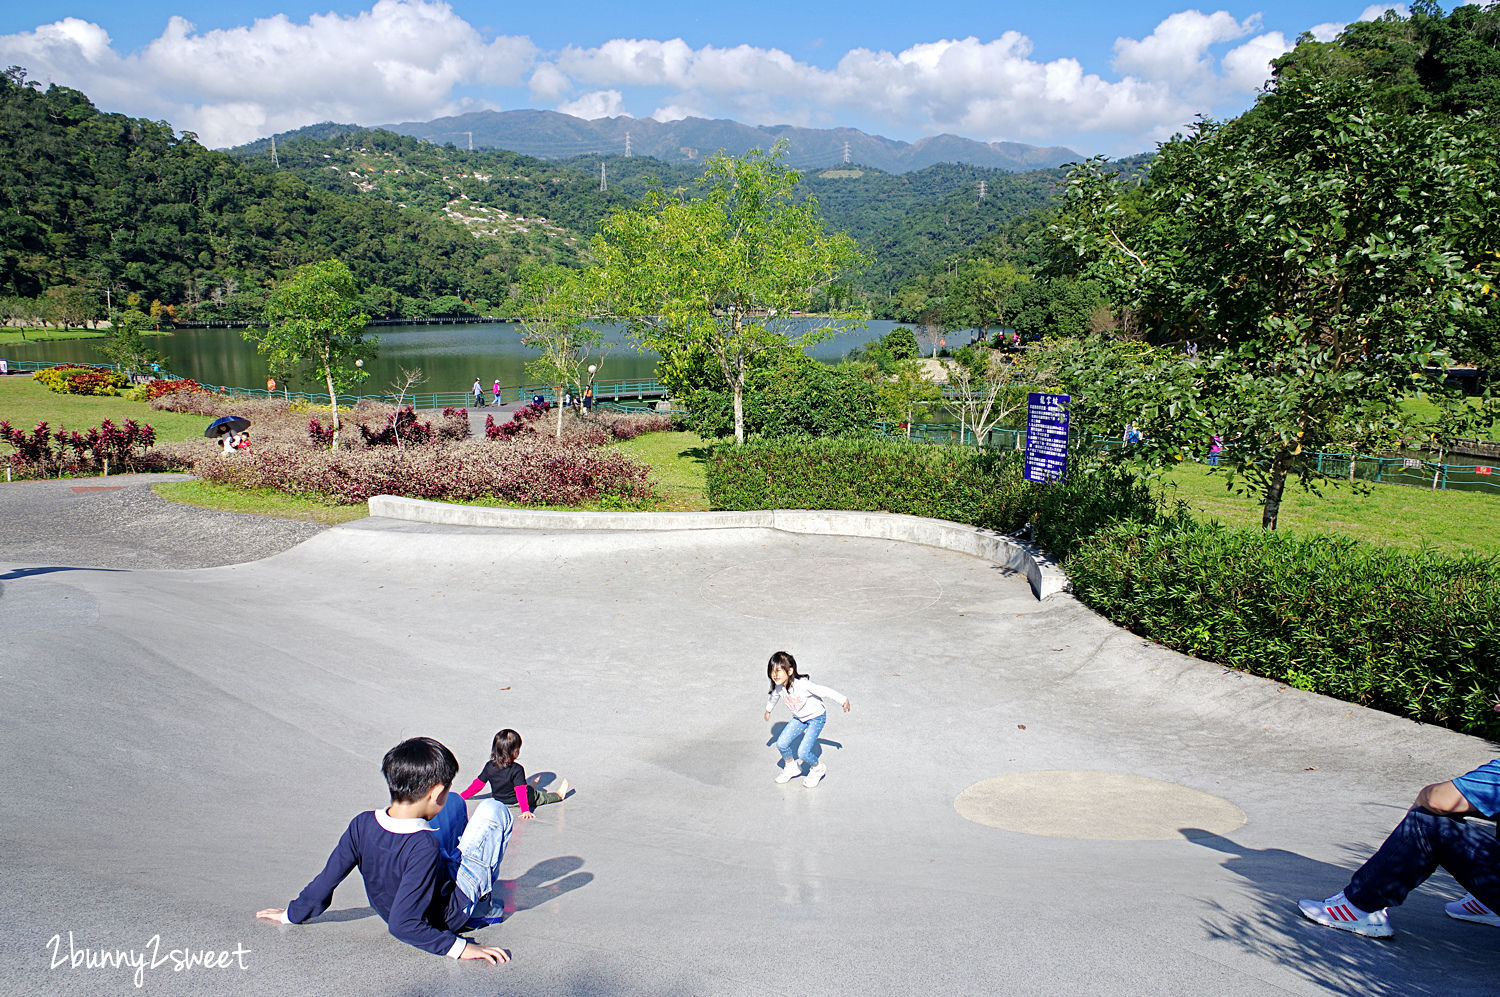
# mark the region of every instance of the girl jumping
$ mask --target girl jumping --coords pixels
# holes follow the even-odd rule
[[[521,735],[511,729],[503,729],[494,735],[491,757],[472,784],[460,793],[461,797],[466,800],[476,794],[488,783],[494,798],[509,806],[518,807],[523,819],[534,819],[533,809],[541,805],[559,802],[568,795],[569,785],[566,779],[560,781],[557,792],[544,792],[528,784],[524,768],[517,761],[522,743]]]
[[[819,759],[818,740],[828,717],[823,700],[828,699],[841,703],[844,712],[849,712],[851,703],[848,698],[833,689],[815,684],[805,675],[798,672],[794,657],[788,652],[778,651],[768,660],[767,673],[771,686],[764,717],[767,722],[778,700],[784,699],[793,715],[775,744],[782,758],[782,770],[776,779],[776,783],[787,783],[801,773],[802,762],[810,766],[803,783],[809,788],[817,786],[826,773],[826,767]],[[791,747],[800,735],[802,740],[798,754],[794,756]]]

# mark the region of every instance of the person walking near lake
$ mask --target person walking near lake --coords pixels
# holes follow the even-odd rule
[[[492,393],[494,405],[499,406],[501,402],[502,387],[498,378],[494,381]]]
[[[471,389],[474,399],[475,407],[480,408],[484,407],[484,391],[480,379],[476,377]]]

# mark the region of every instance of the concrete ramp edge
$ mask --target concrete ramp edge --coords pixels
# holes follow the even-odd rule
[[[1042,550],[1008,535],[963,524],[908,515],[872,512],[791,510],[683,512],[613,512],[533,510],[461,505],[384,495],[372,497],[368,503],[371,516],[441,525],[498,529],[526,529],[556,531],[669,531],[758,528],[773,529],[788,533],[862,537],[920,544],[977,557],[1026,576],[1034,594],[1040,601],[1060,592],[1071,592],[1071,583],[1059,565]]]

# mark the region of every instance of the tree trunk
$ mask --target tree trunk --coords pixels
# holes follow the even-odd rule
[[[1268,482],[1268,488],[1263,507],[1262,526],[1264,530],[1275,530],[1289,465],[1288,455],[1279,452],[1273,459]]]
[[[744,429],[743,398],[744,385],[742,374],[735,379],[733,386],[733,400],[735,435],[737,444],[744,444]]]
[[[563,413],[563,386],[558,384],[555,388],[555,401],[557,409],[557,420],[555,434],[555,438],[560,441],[562,429]]]
[[[338,400],[331,371],[331,366],[325,361],[325,377],[330,396],[334,431],[331,442],[331,449],[337,450],[338,446],[338,440],[341,426],[338,409]]]

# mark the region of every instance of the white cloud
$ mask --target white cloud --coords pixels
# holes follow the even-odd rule
[[[1121,38],[1116,41],[1114,66],[1117,70],[1149,79],[1168,81],[1202,80],[1214,74],[1212,59],[1208,54],[1210,46],[1242,37],[1258,27],[1259,15],[1253,16],[1242,23],[1223,10],[1207,16],[1195,9],[1171,14],[1159,24],[1152,34],[1141,40]]]
[[[1267,62],[1288,47],[1282,32],[1260,32],[1259,18],[1187,10],[1169,15],[1144,37],[1117,39],[1111,79],[1070,58],[1037,59],[1030,38],[1013,30],[987,40],[974,37],[917,42],[898,52],[857,48],[822,66],[798,60],[782,50],[745,45],[693,47],[682,39],[620,39],[541,54],[525,36],[485,37],[441,0],[382,0],[354,15],[323,14],[297,24],[281,14],[235,28],[199,32],[183,18],[173,18],[159,37],[136,53],[119,53],[102,27],[73,17],[0,39],[0,63],[25,65],[34,77],[79,88],[105,107],[172,121],[213,145],[231,144],[325,119],[366,124],[432,117],[491,106],[498,88],[529,88],[530,102],[587,118],[645,112],[662,121],[688,116],[733,117],[755,124],[852,125],[906,138],[952,131],[980,139],[1072,144],[1086,151],[1133,151],[1182,128],[1198,113],[1236,113],[1268,76]]]
[[[1342,22],[1326,22],[1311,27],[1308,31],[1317,42],[1328,42],[1333,40],[1348,26]]]
[[[600,90],[586,93],[575,100],[558,105],[555,109],[562,113],[589,120],[626,115],[622,93],[617,90]]]
[[[1253,39],[1232,50],[1224,56],[1222,61],[1224,81],[1229,89],[1237,91],[1254,91],[1264,85],[1271,77],[1270,61],[1289,51],[1293,47],[1280,32],[1269,32]]]
[[[1361,21],[1374,21],[1380,19],[1387,10],[1392,11],[1402,18],[1407,18],[1411,14],[1407,5],[1386,3],[1367,6],[1356,20]]]
[[[118,56],[99,27],[71,18],[25,33],[0,37],[0,60],[27,66],[33,76],[81,89],[101,104],[127,106],[132,113],[166,117],[178,127],[196,131],[207,145],[233,144],[264,135],[268,129],[291,128],[323,120],[369,123],[454,113],[489,102],[454,99],[455,88],[468,84],[508,85],[520,82],[534,59],[535,48],[527,38],[501,37],[487,41],[445,3],[434,0],[379,0],[368,10],[349,17],[327,13],[296,24],[282,14],[258,20],[247,26],[198,33],[187,19],[172,17],[161,36],[134,55]]]

